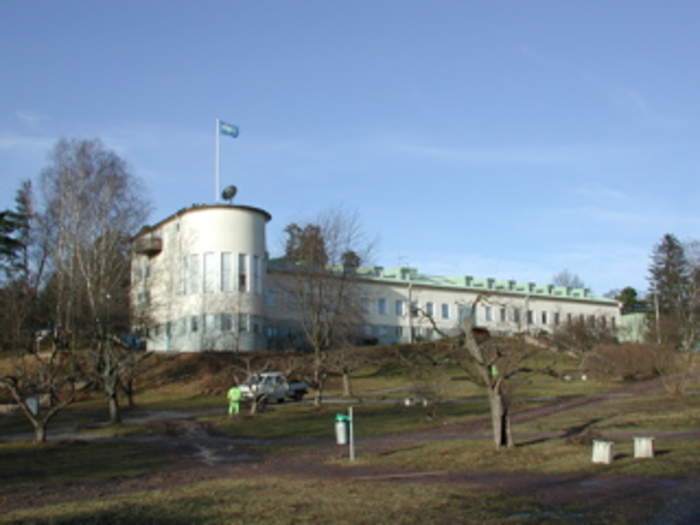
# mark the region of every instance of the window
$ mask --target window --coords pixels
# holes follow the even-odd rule
[[[395,314],[398,316],[402,316],[404,312],[404,301],[402,300],[396,300],[395,305]]]
[[[262,289],[261,282],[260,261],[260,257],[257,255],[253,255],[253,281],[254,293],[261,293]]]
[[[363,313],[370,313],[370,302],[368,298],[364,297],[363,296],[360,300],[361,305],[361,309]]]
[[[616,327],[616,319],[615,317],[611,317],[611,326],[614,330]]]
[[[230,292],[233,290],[233,286],[231,275],[232,270],[231,267],[231,252],[223,252],[221,255],[221,292]]]
[[[514,307],[513,310],[513,321],[516,323],[520,323],[520,309],[516,307]]]
[[[533,324],[533,311],[531,310],[527,310],[527,323],[528,325]]]
[[[395,327],[395,334],[397,338],[399,338],[403,337],[403,328],[402,326],[399,326]]]
[[[239,254],[239,273],[238,290],[241,292],[248,291],[247,268],[247,260],[248,258],[246,254]]]
[[[239,314],[238,319],[238,326],[239,332],[246,332],[250,331],[249,323],[250,321],[250,316],[247,314]]]
[[[206,314],[204,317],[204,321],[203,330],[209,332],[210,332],[214,331],[215,327],[215,316],[212,314]]]
[[[484,309],[485,321],[487,322],[491,322],[492,320],[492,307],[490,306],[485,306]]]
[[[189,293],[199,293],[201,288],[201,256],[198,254],[193,254],[189,256],[189,280],[188,287]]]
[[[548,314],[546,311],[542,311],[541,314],[541,322],[543,325],[547,325],[548,323]]]
[[[418,302],[416,301],[412,301],[410,305],[410,313],[411,317],[414,317],[418,315]]]
[[[432,317],[434,314],[434,306],[433,302],[426,302],[425,308],[426,312],[427,315]]]
[[[179,269],[179,276],[178,292],[181,294],[186,294],[187,292],[188,263],[188,257],[184,256],[181,260],[181,265]]]
[[[567,313],[567,323],[570,324],[572,323],[572,315],[571,313]]]
[[[232,331],[232,315],[228,313],[221,313],[219,320],[219,327],[221,331]]]
[[[193,332],[197,332],[199,327],[199,321],[197,316],[191,316],[190,319],[190,331]]]
[[[381,316],[386,314],[386,299],[382,298],[380,298],[377,305],[378,307],[378,312]]]
[[[554,315],[553,319],[554,321],[554,325],[557,326],[560,324],[560,316],[559,312],[555,312]]]
[[[446,319],[445,320],[450,318],[450,311],[449,304],[445,303],[442,303],[441,308],[441,315],[442,319]]]
[[[216,281],[215,253],[205,253],[203,258],[204,268],[204,293],[212,293],[215,291]]]
[[[506,317],[506,309],[505,307],[501,307],[500,310],[500,321],[502,322],[506,322],[507,318]]]

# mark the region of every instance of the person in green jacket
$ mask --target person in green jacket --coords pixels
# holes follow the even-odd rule
[[[229,402],[228,413],[229,416],[234,415],[238,415],[240,408],[241,392],[238,386],[234,385],[229,389],[227,394],[227,398]]]

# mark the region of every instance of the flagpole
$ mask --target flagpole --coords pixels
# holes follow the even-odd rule
[[[220,119],[217,117],[215,120],[215,187],[215,197],[214,202],[219,202],[219,197],[220,193],[219,189],[220,185],[220,138]]]

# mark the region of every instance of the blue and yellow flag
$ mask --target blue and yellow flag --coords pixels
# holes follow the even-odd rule
[[[219,121],[219,130],[220,134],[224,135],[228,135],[235,138],[239,135],[239,130],[238,126],[224,122],[225,121]]]

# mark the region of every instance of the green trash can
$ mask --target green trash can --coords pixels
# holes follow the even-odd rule
[[[336,441],[338,445],[345,445],[348,443],[349,425],[350,421],[348,416],[343,414],[336,414],[335,425]]]

